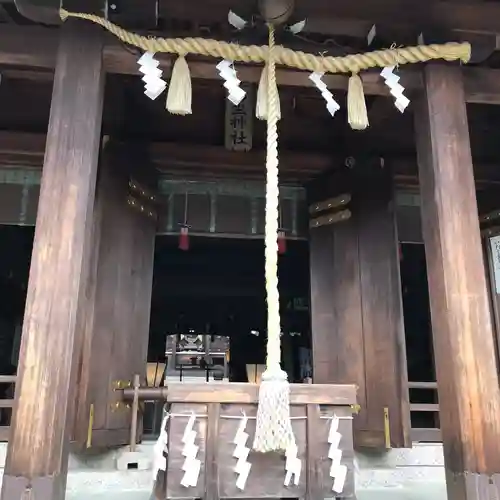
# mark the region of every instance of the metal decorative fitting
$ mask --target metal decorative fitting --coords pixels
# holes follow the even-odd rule
[[[313,204],[309,208],[309,213],[313,214],[327,210],[336,208],[347,205],[351,200],[351,194],[346,193],[339,196],[335,197]]]
[[[121,380],[116,380],[112,382],[112,386],[115,391],[118,390],[122,390],[128,388],[129,388],[132,386],[132,382],[131,381]]]
[[[361,406],[359,404],[355,404],[350,406],[354,414],[359,414],[360,410],[361,412]]]
[[[258,4],[260,13],[266,22],[275,25],[279,25],[285,23],[289,18],[293,12],[295,4],[295,0],[259,0]]]
[[[315,228],[340,222],[347,220],[352,216],[350,210],[344,210],[339,212],[328,215],[323,215],[311,220],[309,224],[309,228]]]
[[[309,207],[309,213],[314,214],[326,212],[321,215],[310,220],[309,227],[314,228],[347,220],[352,216],[351,211],[347,209],[339,210],[341,208],[345,207],[351,200],[351,194],[345,192],[344,194],[318,202],[310,206]]]
[[[127,403],[121,401],[117,401],[109,405],[112,412],[114,412],[122,410],[127,410],[131,408],[131,404]]]

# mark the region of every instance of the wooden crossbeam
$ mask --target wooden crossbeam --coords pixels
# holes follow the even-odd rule
[[[492,2],[478,3],[471,0],[467,2],[433,1],[423,3],[412,0],[387,0],[376,2],[369,0],[328,2],[323,0],[312,0],[297,7],[295,15],[307,17],[310,25],[317,27],[321,26],[323,32],[328,29],[328,23],[332,20],[346,19],[358,27],[362,23],[393,25],[403,28],[413,29],[418,26],[421,30],[428,27],[453,30],[500,34],[500,4]],[[194,16],[200,21],[220,20],[226,17],[229,9],[245,14],[256,14],[249,11],[247,0],[208,0],[202,3],[196,0],[186,0],[182,2],[165,1],[160,4],[160,15],[172,18],[188,19]],[[43,20],[56,23],[60,0],[17,0],[16,4],[25,16],[38,22]],[[66,0],[65,4],[83,4],[88,3],[77,0]]]
[[[38,27],[21,27],[5,25],[0,32],[0,66],[19,67],[30,67],[29,77],[33,78],[33,69],[42,71],[53,70],[58,39],[58,30]],[[500,71],[486,68],[463,67],[467,103],[500,104]],[[107,36],[104,52],[105,67],[108,73],[127,74],[138,74],[137,56],[115,40],[112,36]],[[309,79],[307,72],[284,69],[279,69],[277,73],[278,84],[283,86],[308,87],[313,85]],[[190,58],[189,63],[193,79],[220,79],[213,60],[194,59]],[[388,96],[388,90],[377,71],[362,73],[365,94]],[[422,89],[422,79],[419,69],[407,67],[401,70],[401,83],[409,92]],[[262,68],[258,66],[244,65],[237,65],[239,77],[244,82],[255,83],[259,81]],[[346,90],[348,80],[345,75],[328,75],[323,79],[330,89]],[[167,75],[171,64],[171,57],[161,55],[162,68]]]
[[[156,169],[174,177],[213,178],[216,171],[224,177],[264,178],[264,152],[253,150],[244,154],[230,151],[222,147],[197,144],[180,144],[164,142],[151,142],[148,147],[147,153]],[[46,135],[20,132],[0,131],[0,163],[2,167],[16,168],[16,166],[42,168]],[[280,167],[283,177],[287,181],[311,179],[330,169],[342,168],[345,164],[345,157],[321,153],[305,153],[283,150],[280,154]],[[416,158],[409,156],[389,157],[385,158],[386,163],[391,165],[398,185],[417,185]],[[494,163],[479,163],[474,165],[476,186],[480,187],[500,182],[500,167]]]

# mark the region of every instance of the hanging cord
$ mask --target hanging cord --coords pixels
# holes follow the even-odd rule
[[[267,350],[266,369],[262,376],[259,392],[259,399],[253,448],[259,452],[286,451],[295,441],[290,420],[289,385],[286,372],[281,369],[280,320],[280,306],[278,284],[278,230],[279,208],[278,145],[279,96],[277,91],[275,69],[275,48],[274,27],[269,24],[269,51],[267,65],[267,86],[268,96],[266,178],[265,248],[265,272],[267,303]]]
[[[459,60],[465,64],[470,60],[471,48],[469,43],[451,43],[442,44],[422,45],[414,47],[399,48],[375,51],[362,54],[354,54],[343,57],[323,57],[286,48],[281,46],[277,47],[274,54],[276,63],[282,65],[312,72],[339,73],[354,73],[371,68],[390,66],[396,56],[400,64],[417,63],[437,59],[449,61]],[[248,46],[201,38],[166,38],[142,36],[128,31],[101,17],[90,14],[69,12],[61,8],[60,15],[63,21],[69,17],[85,19],[102,26],[122,41],[128,44],[153,53],[166,53],[186,55],[190,54],[216,57],[238,62],[252,63],[266,62],[268,53],[267,47],[252,45]]]
[[[279,225],[279,200],[278,151],[278,99],[275,70],[274,54],[275,50],[274,37],[274,28],[270,25],[269,32],[268,90],[268,103],[267,140],[266,171],[266,196],[265,219],[265,272],[268,318],[267,323],[268,338],[267,343],[267,356],[266,371],[273,374],[282,372],[280,365],[281,358],[280,339],[281,328],[279,306],[278,271],[278,247],[277,236]]]

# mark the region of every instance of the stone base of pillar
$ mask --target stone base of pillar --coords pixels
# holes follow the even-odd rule
[[[455,473],[446,471],[447,492],[449,500],[497,500],[500,496],[500,474],[494,474],[492,475],[468,472]]]
[[[65,496],[66,484],[65,478],[58,476],[49,476],[32,478],[28,478],[20,476],[13,476],[4,474],[3,478],[2,489],[2,497],[11,500],[64,500]]]

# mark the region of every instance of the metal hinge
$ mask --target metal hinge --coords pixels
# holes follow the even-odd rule
[[[315,203],[309,206],[309,213],[313,214],[324,211],[336,208],[347,205],[351,200],[351,194],[347,193],[335,197],[319,202]]]
[[[344,210],[330,214],[320,216],[314,219],[311,219],[309,225],[310,228],[314,228],[332,224],[343,221],[348,220],[351,216],[350,210]]]
[[[316,203],[309,206],[309,214],[314,215],[320,213],[323,214],[310,220],[309,227],[312,228],[319,227],[347,220],[351,217],[351,211],[344,208],[351,200],[351,194],[347,193],[342,194],[342,195],[322,201]]]

